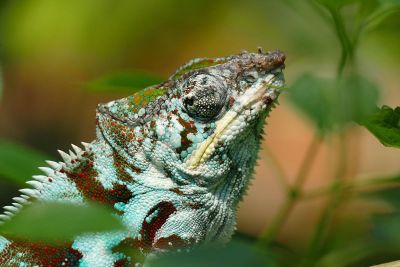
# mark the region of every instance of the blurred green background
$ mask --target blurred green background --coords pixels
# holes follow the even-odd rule
[[[92,86],[91,81],[117,73],[146,73],[162,79],[169,75],[182,64],[195,57],[214,57],[237,53],[242,50],[255,51],[260,46],[267,50],[281,49],[287,56],[285,75],[289,86],[302,74],[311,73],[323,77],[335,77],[340,56],[340,44],[327,14],[315,1],[273,0],[222,1],[134,0],[44,0],[6,1],[0,2],[0,70],[2,75],[0,89],[0,138],[8,141],[0,147],[5,152],[18,150],[17,143],[40,153],[39,158],[58,159],[56,149],[69,150],[69,143],[78,144],[82,141],[91,141],[95,136],[95,108],[97,104],[131,94],[135,90],[122,86],[109,90],[104,86]],[[287,95],[283,94],[278,108],[273,111],[266,127],[266,135],[253,183],[239,210],[238,231],[247,236],[256,237],[268,226],[281,206],[285,196],[276,177],[280,174],[272,166],[270,154],[275,155],[288,177],[295,177],[314,131],[313,127],[303,115],[287,101]],[[378,104],[397,106],[400,102],[400,13],[393,12],[377,25],[360,36],[357,62],[358,70],[381,87],[381,97]],[[348,131],[346,140],[348,165],[347,176],[368,177],[375,176],[384,177],[399,174],[400,150],[384,147],[365,129],[359,127]],[[297,203],[280,230],[276,240],[292,251],[301,254],[307,247],[327,199],[324,195]],[[351,239],[353,234],[371,226],[371,214],[389,209],[380,202],[356,198],[341,206],[332,222],[338,226],[338,236],[342,236],[339,247]],[[304,186],[311,190],[330,185],[330,174],[335,167],[338,139],[330,136],[322,146]],[[341,1],[348,4],[342,11],[344,20],[352,22],[361,19],[354,14],[360,2],[364,2],[362,13],[386,1],[366,1]],[[0,178],[0,205],[10,204],[11,197],[18,195],[17,189],[22,186]],[[36,164],[21,159],[16,163],[3,155],[0,160],[3,169],[15,164],[22,169]],[[369,263],[390,260],[395,256],[381,254],[365,261]],[[336,266],[327,259],[322,266]],[[22,182],[30,177],[18,177]],[[396,0],[386,2],[400,4]]]

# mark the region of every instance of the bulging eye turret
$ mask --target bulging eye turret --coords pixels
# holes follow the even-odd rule
[[[185,94],[182,100],[183,105],[186,111],[191,117],[204,121],[212,120],[220,115],[226,103],[227,95],[227,87],[222,80],[217,77],[210,74],[203,74],[198,74],[188,80],[183,89]]]

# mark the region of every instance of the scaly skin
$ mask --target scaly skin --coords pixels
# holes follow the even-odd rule
[[[50,168],[41,168],[45,175],[34,176],[35,181],[29,182],[34,188],[20,190],[24,195],[14,199],[21,204],[31,201],[59,201],[82,204],[88,201],[98,202],[111,207],[118,214],[128,230],[113,233],[84,234],[75,238],[67,247],[54,247],[7,239],[0,237],[0,266],[127,266],[131,263],[129,257],[114,249],[119,245],[129,245],[138,248],[145,254],[163,251],[173,248],[188,247],[201,243],[215,242],[226,243],[234,232],[237,206],[245,191],[253,171],[259,148],[265,118],[273,106],[279,92],[276,88],[283,85],[282,69],[284,65],[285,56],[279,51],[267,53],[258,53],[242,53],[222,58],[193,60],[182,67],[164,83],[148,88],[134,95],[98,106],[97,113],[97,138],[89,144],[84,144],[84,149],[73,146],[74,151],[69,154],[60,152],[64,162],[49,162]],[[18,209],[10,205],[2,218],[6,219]]]

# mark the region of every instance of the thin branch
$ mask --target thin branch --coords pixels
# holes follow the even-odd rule
[[[274,217],[272,222],[268,228],[263,232],[259,239],[258,244],[260,246],[264,246],[269,245],[279,232],[286,221],[301,194],[303,184],[307,176],[318,151],[318,149],[321,143],[321,136],[315,135],[308,148],[303,161],[301,165],[300,170],[297,176],[294,184],[286,193],[286,198],[282,206]]]
[[[270,165],[274,168],[276,172],[276,176],[278,181],[286,193],[288,191],[290,187],[288,182],[288,178],[282,166],[274,154],[269,148],[270,147],[264,147],[264,151],[265,151],[267,155],[266,159],[270,161]]]
[[[294,188],[300,189],[303,185],[306,178],[310,171],[319,148],[321,144],[322,138],[318,135],[314,135],[314,136],[307,150],[306,154],[302,163],[300,167],[300,169],[296,177],[297,177],[294,183]]]

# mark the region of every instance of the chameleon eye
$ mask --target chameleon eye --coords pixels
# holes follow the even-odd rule
[[[257,79],[254,75],[250,74],[249,74],[245,76],[244,79],[246,82],[250,83],[254,83]]]
[[[196,76],[187,84],[186,89],[187,95],[183,97],[183,104],[186,111],[191,117],[205,121],[213,119],[218,116],[221,112],[226,103],[227,95],[227,89],[221,80],[211,75],[200,74]]]
[[[184,101],[185,106],[193,106],[194,102],[194,98],[193,96],[189,96],[185,98]]]

